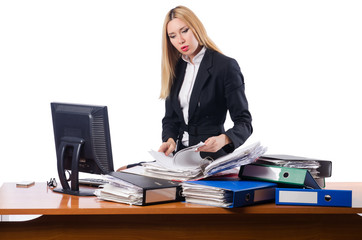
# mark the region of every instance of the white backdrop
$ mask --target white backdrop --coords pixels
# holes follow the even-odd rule
[[[136,0],[132,1],[76,0],[65,1],[37,0],[1,0],[0,5],[0,80],[1,84],[0,147],[0,183],[25,180],[46,181],[51,177],[57,177],[55,152],[50,107],[51,101],[103,105],[108,105],[115,168],[136,161],[152,160],[147,151],[151,149],[157,150],[161,142],[161,121],[164,111],[164,102],[158,99],[160,84],[161,33],[164,17],[168,10],[180,4],[190,7],[203,22],[210,36],[225,54],[234,58],[238,61],[246,81],[246,91],[253,119],[254,132],[248,143],[259,141],[268,148],[268,153],[279,153],[333,160],[333,176],[327,181],[362,181],[362,160],[360,155],[362,130],[361,97],[362,63],[362,7],[358,0],[310,0],[298,1],[288,0],[212,1],[158,1]]]

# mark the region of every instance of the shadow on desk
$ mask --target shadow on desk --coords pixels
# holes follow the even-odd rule
[[[43,216],[35,220],[22,223],[20,229],[18,223],[4,223],[0,224],[1,239],[26,239],[30,240],[49,239],[85,239],[89,240],[110,239],[213,239],[225,239],[229,240],[238,239],[361,239],[362,233],[362,219],[359,215],[322,214],[312,215],[308,214],[290,215],[268,214],[246,215],[207,215],[203,214],[195,215],[166,215],[159,214],[155,215],[85,215]]]

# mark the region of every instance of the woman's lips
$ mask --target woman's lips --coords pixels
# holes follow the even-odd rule
[[[183,46],[182,48],[181,46],[181,50],[184,52],[188,51],[189,47],[187,46]]]

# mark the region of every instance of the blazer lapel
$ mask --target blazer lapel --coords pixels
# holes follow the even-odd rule
[[[173,90],[175,94],[172,94],[172,103],[174,107],[174,109],[181,119],[183,119],[183,115],[179,100],[178,99],[179,93],[181,89],[182,84],[184,80],[187,63],[181,59],[180,58],[180,62],[176,69],[175,75],[176,75],[175,81],[174,84],[174,90]]]
[[[210,75],[209,71],[207,71],[211,68],[212,64],[212,54],[211,50],[207,49],[200,65],[194,85],[190,99],[189,108],[189,120],[191,120],[198,104],[201,91],[203,87],[207,81]]]

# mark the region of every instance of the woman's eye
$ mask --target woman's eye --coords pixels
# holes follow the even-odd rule
[[[186,29],[181,32],[183,33],[187,33],[189,29],[190,28],[186,28]]]
[[[169,35],[170,40],[171,39],[175,38],[175,35]]]

